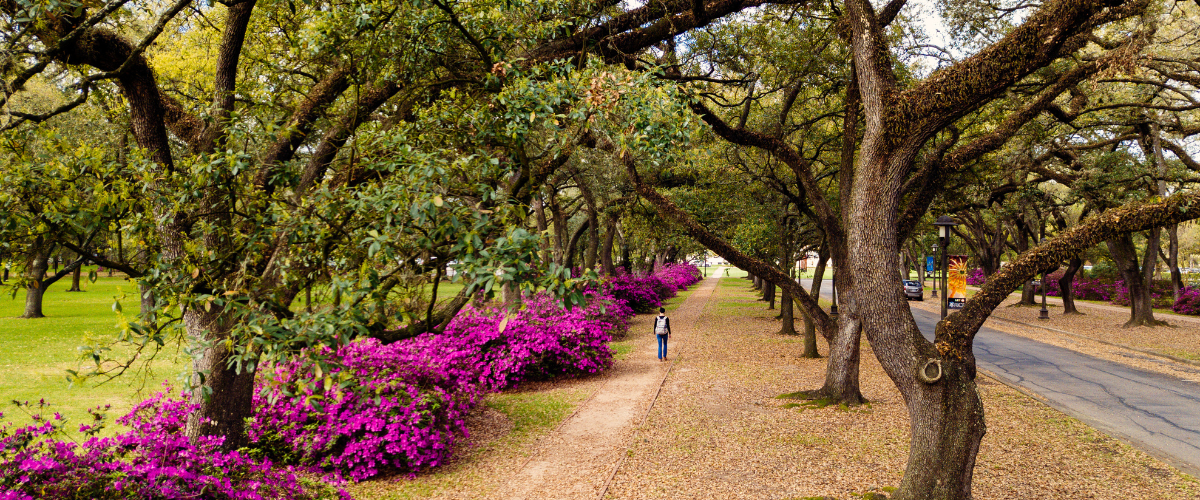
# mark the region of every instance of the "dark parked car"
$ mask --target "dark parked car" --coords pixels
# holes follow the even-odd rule
[[[912,280],[902,280],[903,288],[907,299],[923,300],[923,287],[920,282]]]

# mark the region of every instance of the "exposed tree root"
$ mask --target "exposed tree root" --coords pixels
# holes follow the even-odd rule
[[[1132,319],[1123,325],[1123,328],[1130,328],[1139,326],[1156,327],[1170,327],[1174,328],[1174,326],[1163,320],[1151,319]]]
[[[775,399],[804,400],[804,403],[785,405],[785,407],[791,407],[802,406],[810,408],[822,408],[833,405],[849,407],[858,406],[869,404],[868,400],[864,398],[859,394],[849,396],[845,395],[834,395],[829,389],[821,388],[823,389],[801,391],[779,395]]]

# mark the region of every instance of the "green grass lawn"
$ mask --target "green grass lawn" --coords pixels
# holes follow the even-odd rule
[[[180,374],[190,366],[185,355],[177,349],[166,349],[156,360],[138,374],[131,373],[102,385],[96,380],[72,386],[68,381],[66,369],[85,371],[91,367],[90,361],[79,361],[79,346],[99,340],[112,339],[117,332],[118,316],[112,309],[113,300],[119,296],[126,311],[136,313],[138,302],[137,285],[121,278],[109,278],[102,274],[95,283],[83,282],[83,292],[65,292],[70,286],[69,277],[52,285],[44,297],[43,310],[45,318],[23,319],[25,292],[18,289],[14,299],[11,286],[5,286],[5,294],[0,300],[0,411],[6,415],[0,421],[26,422],[26,417],[11,404],[13,400],[35,402],[42,399],[51,404],[51,411],[59,411],[72,422],[67,428],[74,430],[87,416],[87,408],[112,404],[111,417],[121,416],[134,403],[158,390],[164,379],[178,387]]]

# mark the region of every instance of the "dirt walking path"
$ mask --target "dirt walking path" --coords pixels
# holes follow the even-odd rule
[[[709,278],[697,284],[694,292],[672,313],[672,333],[668,347],[668,362],[660,362],[655,353],[656,343],[650,326],[651,316],[640,316],[631,325],[629,335],[636,346],[627,359],[617,363],[600,388],[577,408],[576,412],[551,434],[541,439],[532,455],[509,479],[494,498],[508,499],[594,499],[599,497],[621,463],[637,427],[642,423],[674,361],[686,349],[697,322],[716,286],[719,278]]]

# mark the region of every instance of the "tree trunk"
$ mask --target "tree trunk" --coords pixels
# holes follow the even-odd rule
[[[1021,305],[1036,305],[1038,304],[1036,300],[1037,294],[1035,289],[1031,281],[1028,281],[1023,285],[1022,290],[1021,299],[1018,304]]]
[[[78,266],[72,273],[72,284],[71,288],[66,291],[68,292],[82,292],[81,286],[81,278],[82,266]]]
[[[603,273],[607,276],[613,276],[616,272],[613,260],[613,254],[615,234],[617,229],[617,224],[616,217],[611,215],[607,217],[605,228],[606,226],[602,245],[600,251],[600,262]]]
[[[1143,257],[1142,271],[1141,275],[1142,279],[1143,287],[1138,295],[1141,303],[1142,303],[1150,321],[1165,325],[1165,322],[1155,320],[1153,316],[1153,302],[1152,298],[1153,282],[1157,275],[1158,261],[1158,255],[1161,249],[1160,228],[1155,228],[1148,231],[1146,250]],[[1132,302],[1132,289],[1131,291],[1131,304]]]
[[[539,234],[540,259],[543,265],[547,265],[551,262],[550,243],[550,238],[547,233],[548,227],[544,204],[541,196],[535,196],[532,203],[535,214],[535,220],[536,228]]]
[[[46,274],[50,267],[50,255],[53,245],[46,244],[43,237],[39,236],[34,239],[31,249],[32,258],[27,265],[25,271],[25,276],[27,280],[25,307],[22,318],[32,319],[44,317],[42,306],[44,293],[48,285],[45,281]]]
[[[587,242],[583,256],[583,270],[589,270],[594,269],[598,259],[599,237],[599,223],[598,206],[586,179],[576,170],[572,167],[571,172],[584,201],[584,208],[587,218]]]
[[[24,313],[21,317],[30,319],[45,317],[42,309],[44,294],[52,284],[56,282],[82,265],[83,259],[81,258],[74,261],[61,271],[51,276],[46,275],[49,268],[49,250],[44,249],[40,251],[34,251],[34,258],[27,267],[26,274],[29,284],[26,289],[26,300]],[[43,248],[42,238],[38,236],[33,248]],[[53,249],[55,244],[51,243],[45,247]]]
[[[968,348],[965,358],[943,354],[922,336],[902,294],[896,286],[894,267],[886,264],[898,251],[895,221],[886,215],[877,217],[872,214],[896,214],[896,199],[880,200],[872,180],[887,177],[880,171],[898,160],[884,153],[884,145],[864,140],[862,159],[848,213],[848,219],[856,222],[847,226],[847,253],[856,264],[837,269],[835,276],[841,301],[843,333],[859,320],[877,358],[902,395],[909,412],[911,437],[907,467],[894,498],[906,500],[969,499],[975,456],[985,430],[983,408],[974,383],[974,360]],[[857,263],[881,263],[877,265],[861,265]]]
[[[1029,306],[1038,305],[1036,298],[1036,292],[1030,281],[1026,281],[1022,287],[1022,291],[1021,298],[1017,305],[1027,305]],[[1018,227],[1016,240],[1016,249],[1018,254],[1022,254],[1029,250],[1029,237],[1027,232],[1022,229],[1023,223],[1018,220]]]
[[[1184,287],[1180,270],[1178,257],[1179,251],[1178,224],[1169,226],[1167,230],[1169,239],[1168,247],[1167,262],[1169,267],[1172,285],[1173,297],[1173,304],[1179,301],[1181,295]]]
[[[984,411],[974,379],[974,369],[966,366],[960,361],[947,358],[942,360],[940,380],[930,384],[908,376],[901,387],[909,410],[911,441],[905,473],[894,498],[970,499],[973,470],[980,443],[986,432]],[[936,373],[935,368],[930,367],[930,371]]]
[[[762,280],[763,288],[763,298],[762,300],[768,303],[768,310],[775,310],[776,289],[776,285],[770,281]]]
[[[918,281],[923,287],[925,282],[925,265],[926,257],[923,253],[919,255],[919,260],[916,265]]]
[[[583,259],[583,266],[584,270],[594,270],[599,259],[598,255],[600,239],[598,228],[599,225],[595,215],[589,211],[589,221],[587,235],[587,242]]]
[[[1058,280],[1061,298],[1063,303],[1063,315],[1078,315],[1082,314],[1076,308],[1073,295],[1073,280],[1077,272],[1082,266],[1082,259],[1077,256],[1069,260],[1069,264],[1062,277]]]
[[[659,262],[659,264],[668,263],[679,263],[679,248],[672,244],[673,245],[668,245],[666,251],[663,256],[663,260]]]
[[[797,331],[795,330],[794,319],[793,305],[790,293],[787,288],[782,288],[780,302],[781,329],[779,333],[785,335],[796,335]]]
[[[561,265],[565,265],[565,246],[567,238],[567,221],[561,205],[559,202],[556,189],[551,189],[547,197],[549,199],[552,212],[553,222],[553,247],[554,263]]]
[[[203,436],[225,436],[222,450],[234,450],[247,444],[244,421],[253,415],[252,403],[255,373],[247,368],[229,367],[227,362],[231,353],[222,340],[229,338],[231,329],[231,320],[223,317],[225,313],[219,310],[211,312],[190,308],[185,313],[184,319],[189,337],[198,343],[211,343],[194,363],[192,402],[199,404],[199,408],[189,416],[185,431],[188,438],[194,441]]]
[[[853,314],[842,312],[837,323],[837,331],[831,336],[824,383],[820,389],[798,392],[788,396],[816,400],[822,405],[831,404],[860,405],[867,402],[860,392],[859,377],[860,365],[861,321]],[[814,340],[812,347],[813,358],[818,357]],[[805,350],[808,354],[808,343],[806,339]]]
[[[821,287],[827,264],[830,252],[827,244],[823,244],[819,247],[818,254],[818,260],[814,272],[810,295],[819,300]]]
[[[617,227],[617,233],[621,240],[621,262],[620,266],[627,272],[631,272],[632,265],[631,248]]]
[[[564,266],[569,270],[573,270],[575,262],[575,258],[578,241],[581,236],[587,228],[589,221],[585,220],[582,225],[573,232],[565,251],[565,259]]]
[[[1178,268],[1178,226],[1176,224],[1168,226],[1168,253],[1165,259],[1171,276],[1173,304],[1179,300],[1183,289],[1181,273]],[[1167,172],[1162,150],[1160,125],[1155,121],[1149,128],[1153,135],[1152,143],[1154,156],[1158,174],[1158,180],[1156,184],[1157,194],[1161,197],[1167,197],[1167,188],[1165,179]],[[1159,229],[1153,229],[1153,233],[1157,244]],[[1147,283],[1152,286],[1153,277]]]
[[[26,296],[24,314],[20,317],[28,319],[43,318],[44,316],[42,309],[44,292],[44,288],[36,282],[32,282],[26,289]]]
[[[803,352],[800,357],[814,359],[820,357],[817,347],[815,322],[811,318],[805,308],[801,307],[798,309],[803,317],[805,323],[804,328]]]
[[[1127,288],[1130,302],[1130,318],[1124,327],[1165,325],[1165,322],[1154,319],[1148,288],[1144,278],[1145,274],[1139,268],[1135,246],[1130,235],[1128,234],[1105,242]],[[1146,263],[1151,265],[1153,256],[1151,251],[1154,245],[1148,243],[1146,253]]]
[[[144,321],[151,324],[155,321],[154,314],[156,301],[153,288],[145,280],[139,280],[138,284],[140,296],[140,311]]]
[[[519,288],[514,282],[505,282],[501,288],[501,298],[505,305],[511,309],[514,309],[520,306],[522,302],[522,296]]]

